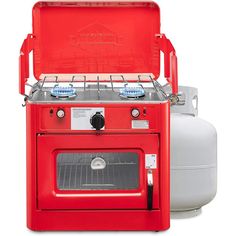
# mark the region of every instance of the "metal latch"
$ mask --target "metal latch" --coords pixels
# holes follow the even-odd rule
[[[176,94],[178,95],[171,94],[167,96],[172,106],[173,105],[184,105],[185,103],[185,99],[182,94]]]
[[[180,92],[177,94],[173,94],[171,91],[171,87],[169,83],[168,83],[163,86],[162,85],[162,89],[163,93],[165,93],[168,100],[170,101],[171,105],[185,105],[186,97],[184,93]]]

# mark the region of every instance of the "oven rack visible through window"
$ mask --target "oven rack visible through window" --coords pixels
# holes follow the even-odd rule
[[[134,152],[127,152],[123,153],[62,153],[58,154],[57,159],[57,186],[59,190],[108,190],[123,189],[121,190],[137,189],[139,185],[139,165],[138,154]],[[97,161],[97,166],[93,164]]]

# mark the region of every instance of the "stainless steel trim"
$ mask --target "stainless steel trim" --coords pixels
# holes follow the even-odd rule
[[[112,101],[105,101],[101,100],[97,101],[98,100],[80,101],[74,101],[62,100],[63,99],[56,101],[37,101],[27,100],[27,103],[32,104],[58,104],[56,103],[63,104],[92,104],[90,103],[97,104],[122,104],[126,103],[137,104],[163,104],[168,102],[167,100],[165,101],[146,101],[132,100],[128,100]]]

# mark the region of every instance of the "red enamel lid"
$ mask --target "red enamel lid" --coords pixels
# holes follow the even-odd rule
[[[153,73],[157,79],[160,72],[160,52],[156,35],[160,34],[160,11],[158,5],[153,2],[142,2],[40,2],[36,3],[33,9],[33,28],[34,44],[33,48],[34,74],[38,80],[41,74],[52,74],[92,73]]]

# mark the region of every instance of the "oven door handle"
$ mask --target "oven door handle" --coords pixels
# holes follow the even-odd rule
[[[152,210],[153,208],[153,175],[152,170],[149,169],[147,173],[147,208],[148,210]]]

